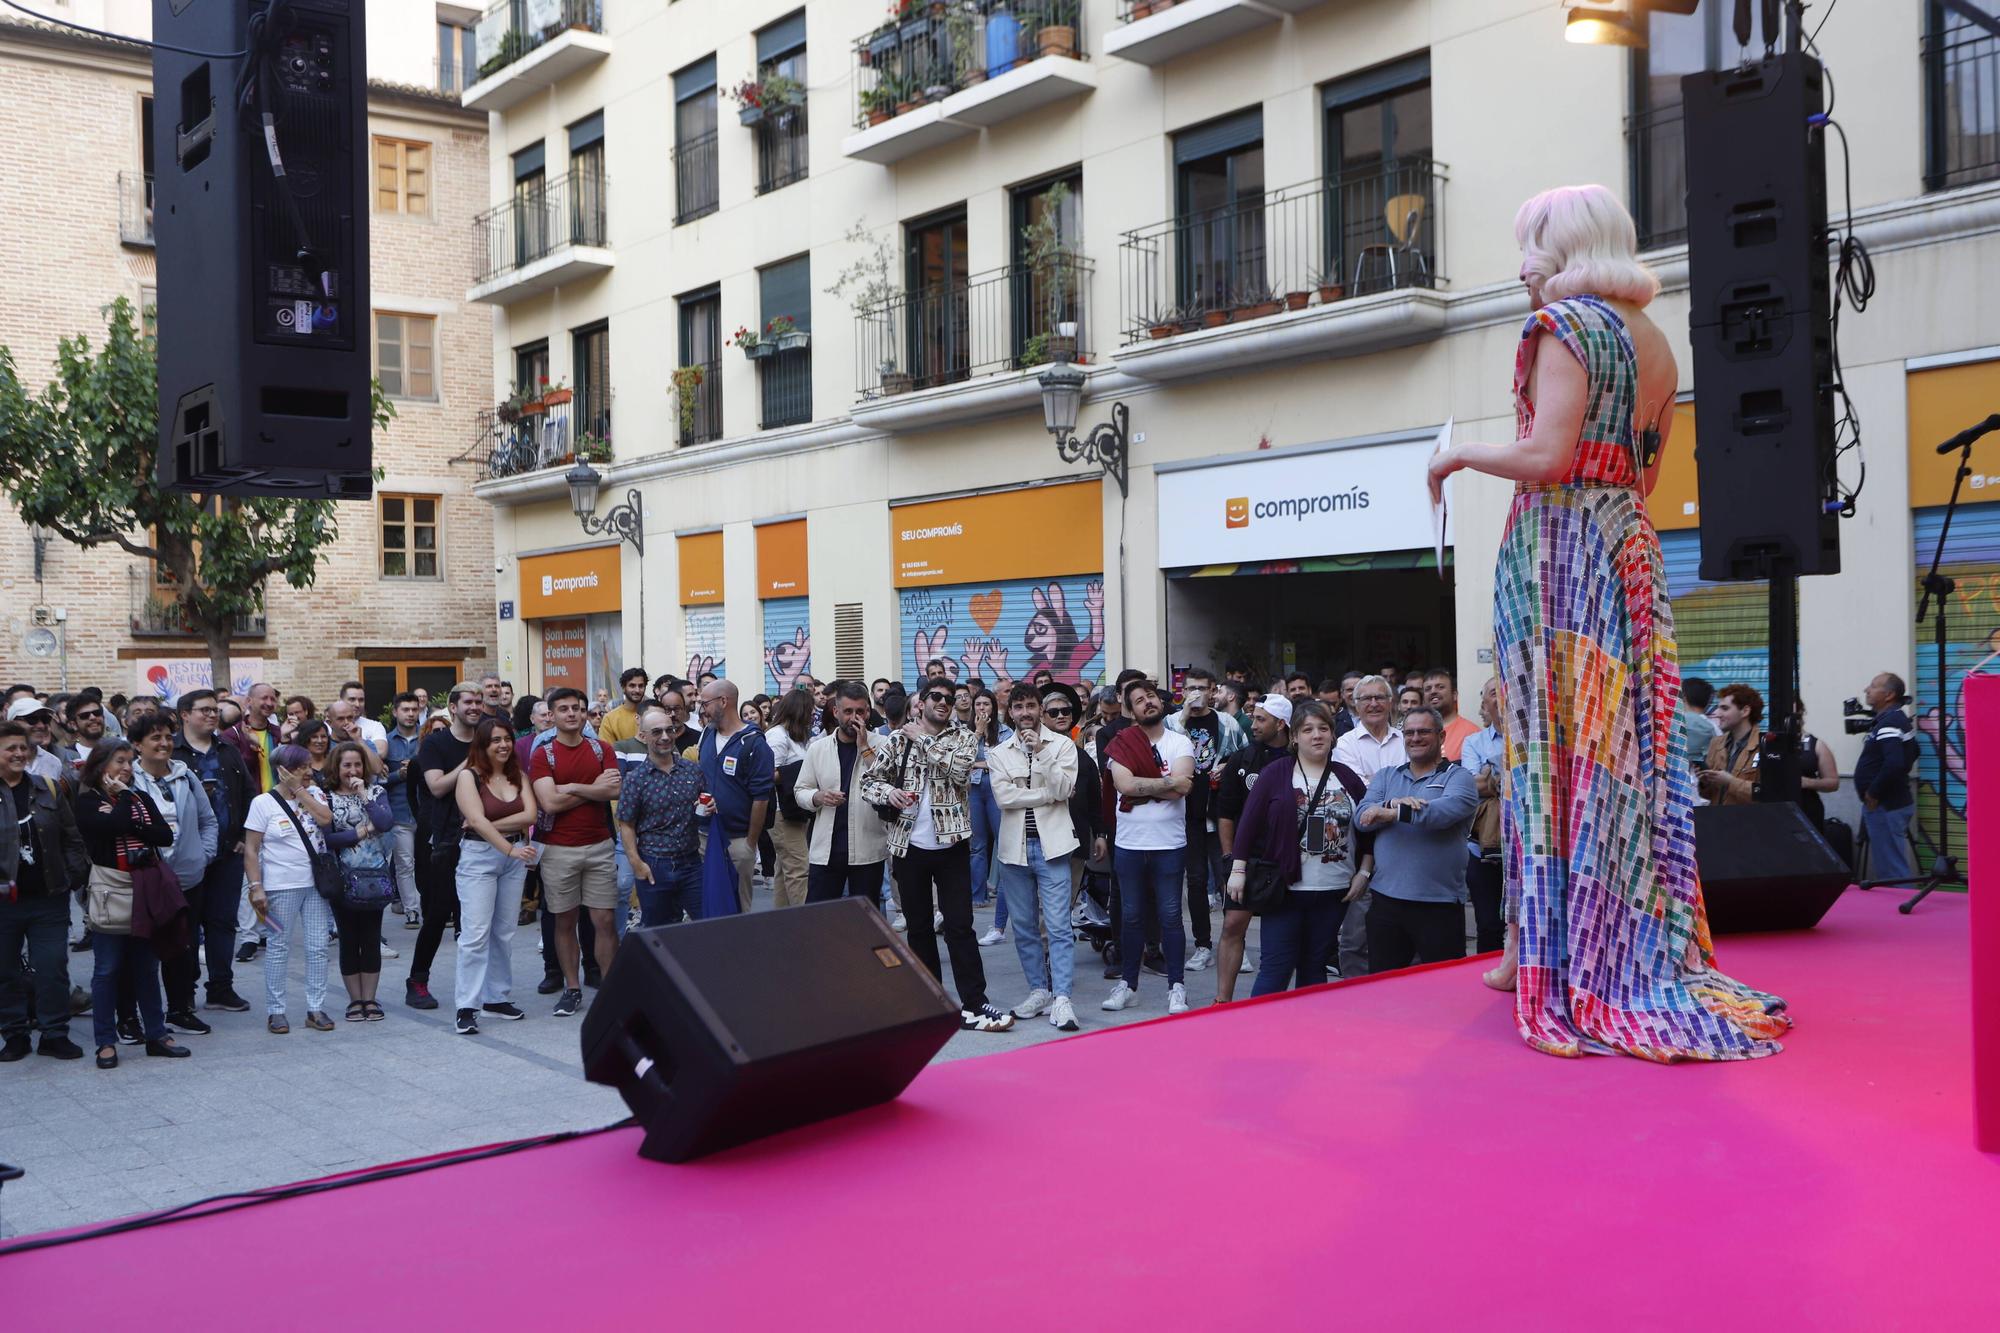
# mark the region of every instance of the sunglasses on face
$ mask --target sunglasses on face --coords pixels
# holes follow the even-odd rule
[[[653,727],[645,730],[644,734],[650,737],[654,737],[667,736],[672,734],[672,729],[663,727]]]
[[[1052,718],[1068,718],[1073,716],[1073,710],[1066,707],[1051,707],[1044,710],[1046,716]]]
[[[105,712],[100,708],[81,710],[74,714],[75,719],[79,721],[103,717]]]
[[[933,691],[923,696],[925,701],[934,703],[947,702],[952,702],[955,696],[939,691]]]

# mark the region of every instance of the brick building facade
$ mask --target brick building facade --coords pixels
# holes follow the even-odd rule
[[[472,468],[453,461],[474,442],[478,411],[491,405],[491,314],[464,301],[481,254],[471,220],[486,204],[487,119],[430,90],[376,82],[369,89],[376,192],[370,217],[377,371],[398,412],[374,454],[385,473],[374,501],[339,505],[339,540],[323,555],[316,585],[297,591],[276,580],[266,590],[265,614],[246,623],[231,647],[237,671],[325,700],[345,678],[363,677],[376,699],[409,682],[437,685],[492,665],[492,509],[471,495]],[[141,49],[0,18],[0,273],[0,344],[12,348],[19,374],[36,387],[51,374],[58,339],[78,332],[101,344],[105,306],[121,295],[142,306],[152,301],[156,267],[145,188],[151,65]],[[0,680],[131,693],[163,679],[173,688],[208,668],[202,641],[178,628],[170,587],[159,586],[149,562],[107,546],[84,551],[54,537],[39,543],[13,510],[0,501]],[[61,650],[44,658],[27,649],[37,627],[56,633]]]

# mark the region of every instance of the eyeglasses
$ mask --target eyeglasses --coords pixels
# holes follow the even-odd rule
[[[1045,716],[1052,718],[1068,718],[1074,715],[1073,710],[1067,707],[1051,707],[1044,710]]]
[[[90,708],[76,711],[73,716],[78,721],[94,718],[103,718],[104,710],[100,708]]]
[[[1403,729],[1403,733],[1406,739],[1414,737],[1432,737],[1438,734],[1436,729],[1428,727],[1411,727],[1406,725]]]
[[[651,737],[667,736],[672,734],[672,729],[661,727],[645,728],[644,735]]]
[[[951,702],[955,696],[941,691],[933,691],[922,696],[926,702]]]

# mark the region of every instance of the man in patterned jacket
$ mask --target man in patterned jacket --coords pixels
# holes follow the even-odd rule
[[[934,675],[920,686],[913,719],[891,738],[859,788],[862,799],[871,805],[892,807],[901,812],[889,832],[889,851],[907,925],[909,946],[941,982],[942,973],[933,924],[933,898],[940,913],[960,998],[963,1029],[996,1033],[1012,1028],[1014,1017],[987,1002],[983,965],[974,933],[971,897],[969,781],[979,746],[974,732],[954,719],[954,690],[951,681]]]

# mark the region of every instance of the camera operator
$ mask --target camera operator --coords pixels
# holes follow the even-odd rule
[[[1909,774],[1918,751],[1914,726],[1902,706],[1907,700],[1904,680],[1887,671],[1875,677],[1864,692],[1865,705],[1873,713],[1864,747],[1854,771],[1855,791],[1864,804],[1863,823],[1871,851],[1871,880],[1907,881],[1913,876],[1906,840],[1915,805]]]

